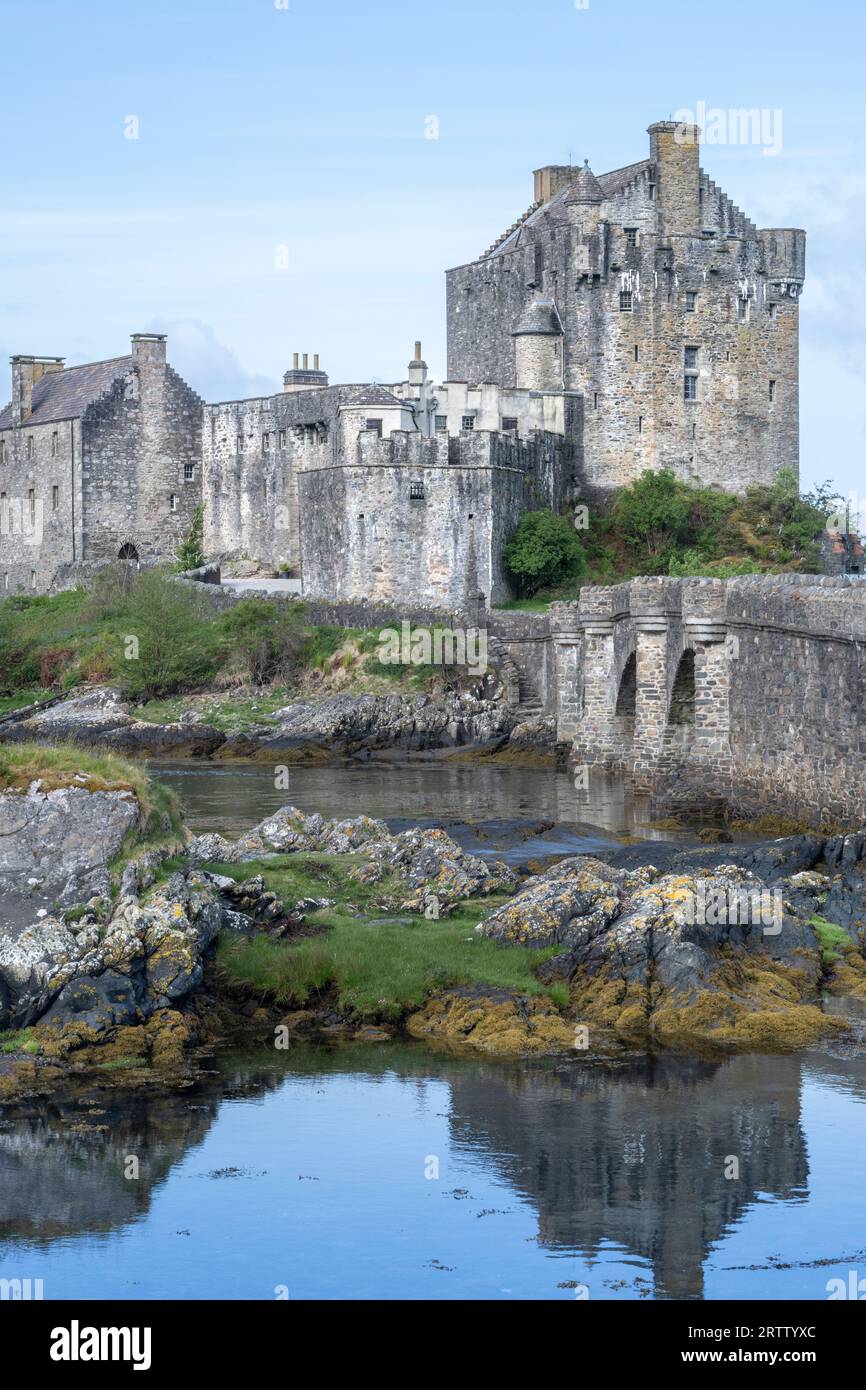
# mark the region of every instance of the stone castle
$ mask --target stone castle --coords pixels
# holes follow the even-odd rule
[[[501,550],[523,511],[597,498],[651,468],[671,468],[680,478],[737,491],[798,466],[798,300],[804,277],[805,233],[796,229],[758,230],[701,170],[698,128],[663,121],[650,126],[648,158],[599,177],[589,167],[549,166],[535,171],[532,206],[479,259],[447,272],[448,381],[431,382],[418,343],[403,382],[332,386],[317,359],[297,356],[275,396],[206,405],[170,368],[162,334],[135,334],[129,356],[66,369],[62,358],[13,357],[12,401],[0,414],[0,592],[46,592],[70,583],[81,570],[119,557],[151,564],[171,558],[201,504],[207,558],[245,556],[299,577],[302,592],[312,597],[423,603],[458,608],[480,596],[494,604],[510,596]]]

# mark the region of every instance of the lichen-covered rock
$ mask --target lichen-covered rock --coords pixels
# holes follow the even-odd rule
[[[36,782],[25,792],[11,792],[0,795],[0,892],[22,890],[28,881],[38,881],[43,894],[61,897],[64,905],[83,901],[105,890],[105,865],[118,853],[129,831],[139,823],[140,809],[133,792],[89,790],[86,785],[43,791]]]
[[[194,872],[174,875],[143,902],[129,896],[121,900],[105,925],[94,918],[77,930],[50,917],[19,932],[0,929],[0,1027],[24,1027],[38,1020],[62,1026],[74,1020],[101,1034],[106,1029],[145,1021],[155,1012],[181,1002],[201,984],[204,958],[222,925],[236,925],[220,895],[203,877]]]

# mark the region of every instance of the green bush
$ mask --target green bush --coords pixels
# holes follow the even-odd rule
[[[295,604],[288,607],[260,598],[252,596],[242,600],[221,617],[219,625],[222,651],[230,660],[238,661],[250,683],[257,685],[276,679],[287,680],[299,665],[307,636],[302,620],[303,605]]]
[[[175,570],[180,573],[199,568],[205,563],[203,548],[203,535],[204,507],[200,504],[195,508],[191,521],[177,552]]]
[[[659,561],[672,547],[683,544],[689,536],[691,517],[691,501],[688,488],[676,479],[670,470],[646,471],[629,486],[617,493],[613,507],[613,525],[628,545],[640,548],[652,561]]]
[[[570,519],[547,510],[523,513],[515,532],[504,548],[503,559],[515,582],[520,597],[529,597],[543,587],[554,585],[567,579],[576,577],[584,571],[584,559],[582,550]]]
[[[191,588],[159,570],[148,570],[137,573],[131,585],[117,640],[113,674],[130,698],[143,700],[163,696],[204,683],[215,673],[218,656],[218,633],[204,599]]]

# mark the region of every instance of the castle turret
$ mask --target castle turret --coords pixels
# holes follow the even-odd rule
[[[563,380],[563,327],[554,301],[548,297],[540,297],[530,303],[512,333],[515,343],[516,384],[519,389],[542,391],[562,390]]]
[[[313,354],[313,367],[309,367],[309,355],[304,352],[299,366],[300,354],[296,352],[293,356],[293,367],[286,372],[283,377],[284,391],[292,393],[302,391],[320,389],[328,386],[329,382],[328,375],[323,371],[319,369],[319,354]]]

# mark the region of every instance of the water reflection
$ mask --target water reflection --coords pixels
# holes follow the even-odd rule
[[[733,1240],[761,1258],[719,1264],[728,1295],[782,1297],[783,1274],[766,1270],[766,1212],[784,1203],[785,1227],[801,1260],[837,1258],[857,1237],[864,1112],[866,1057],[815,1053],[799,1057],[736,1057],[719,1062],[677,1057],[503,1065],[397,1045],[228,1058],[192,1092],[40,1102],[4,1113],[0,1124],[0,1277],[26,1274],[28,1260],[52,1297],[63,1296],[74,1271],[87,1296],[105,1296],[124,1235],[121,1296],[191,1296],[238,1297],[268,1297],[267,1281],[292,1251],[294,1297],[568,1296],[569,1278],[587,1281],[593,1297],[636,1296],[636,1271],[656,1297],[700,1298],[713,1251]],[[831,1152],[832,1184],[810,1172],[810,1146]],[[813,1098],[830,1092],[846,1118],[828,1128]],[[424,1165],[431,1154],[442,1164],[442,1182],[424,1181]],[[140,1181],[129,1182],[123,1164],[131,1153],[140,1159]],[[809,1118],[803,1115],[803,1085],[811,1087]],[[805,1296],[822,1297],[813,1274]],[[728,1177],[732,1155],[739,1162],[739,1177]]]

